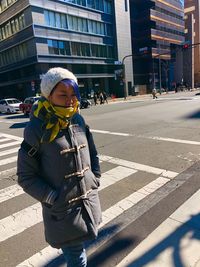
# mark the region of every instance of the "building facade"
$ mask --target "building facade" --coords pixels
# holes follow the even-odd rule
[[[179,46],[183,44],[184,40],[184,9],[180,0],[130,0],[131,14],[132,47],[134,56],[133,62],[134,70],[134,76],[135,84],[143,87],[146,92],[151,92],[153,88],[162,89],[160,88],[170,89],[174,83],[179,82],[178,77],[182,77],[180,72],[176,78],[175,74],[174,65],[171,59],[171,46],[174,45]]]
[[[115,6],[115,1],[109,0],[6,0],[0,0],[0,97],[14,96],[22,99],[28,96],[38,94],[41,77],[49,68],[57,66],[63,67],[69,69],[77,76],[81,94],[85,96],[91,96],[94,92],[105,91],[109,94],[114,94],[117,96],[122,96],[123,92],[118,80],[116,79],[115,70],[121,67],[114,63],[119,61],[118,56],[119,51],[117,45],[116,27],[115,18],[115,14],[120,6]]]
[[[200,86],[200,44],[199,46],[200,40],[200,1],[198,0],[185,0],[185,10],[184,8],[185,16],[185,38],[189,45],[190,43],[190,48],[184,51],[184,79],[187,84],[192,88]]]

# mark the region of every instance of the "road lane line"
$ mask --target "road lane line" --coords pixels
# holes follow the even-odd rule
[[[188,144],[196,145],[200,145],[200,142],[196,141],[184,140],[180,139],[166,138],[160,137],[154,136],[156,137],[150,137],[151,139],[161,141],[173,142],[177,143]]]
[[[18,152],[19,148],[20,147],[18,147],[11,149],[2,151],[1,153],[0,151],[0,157],[3,156]]]
[[[149,139],[161,141],[171,142],[178,143],[193,145],[200,145],[200,142],[196,141],[193,141],[181,139],[168,138],[155,136],[148,136],[140,135],[125,133],[121,133],[108,131],[100,130],[91,129],[91,132],[103,134],[115,135],[122,136],[133,137]]]
[[[99,130],[91,129],[91,132],[97,133],[108,134],[112,135],[127,136],[134,136],[132,134],[126,133],[122,133],[114,132]]]
[[[10,199],[20,195],[24,193],[23,189],[17,184],[14,185],[0,190],[0,203],[4,202]]]
[[[108,156],[100,155],[99,156],[100,160],[105,161],[118,165],[126,167],[135,169],[136,170],[142,171],[155,174],[157,175],[161,175],[164,177],[169,178],[173,178],[177,176],[179,174],[176,172],[170,171],[154,167],[149,166],[147,165],[141,164],[134,162],[121,159]]]
[[[148,184],[139,190],[130,195],[126,198],[120,201],[102,213],[103,220],[104,221],[100,224],[99,229],[103,228],[105,225],[128,209],[132,207],[138,203],[141,200],[161,187],[169,181],[171,181],[169,179],[162,177],[160,177]],[[49,246],[48,246],[32,256],[16,266],[17,267],[25,267],[23,266],[30,267],[35,266],[40,267],[44,266],[52,260],[59,256],[61,254],[62,254],[61,250],[58,250]]]

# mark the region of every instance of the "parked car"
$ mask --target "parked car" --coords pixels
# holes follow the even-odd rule
[[[80,107],[81,109],[85,108],[89,108],[91,106],[91,102],[86,98],[81,98]]]
[[[9,113],[7,114],[15,113],[19,111],[20,111],[19,107],[22,102],[19,100],[15,98],[9,98],[5,99],[1,99],[0,102],[0,112],[3,113]]]
[[[19,107],[20,111],[21,111],[25,114],[23,115],[28,115],[30,113],[33,103],[37,101],[40,97],[38,96],[34,96],[36,97],[29,97],[25,99],[23,103],[21,103]]]

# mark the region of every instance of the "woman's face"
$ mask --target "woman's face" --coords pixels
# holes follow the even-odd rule
[[[74,107],[77,101],[77,98],[74,92],[74,90],[72,86],[70,85],[66,85],[60,82],[53,91],[50,95],[48,99],[52,105],[64,107]]]

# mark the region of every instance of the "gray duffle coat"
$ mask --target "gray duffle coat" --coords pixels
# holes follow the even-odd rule
[[[98,226],[101,221],[101,211],[98,193],[99,179],[101,175],[98,157],[91,132],[85,124],[84,120],[80,114],[73,115],[70,125],[67,128],[60,131],[56,138],[50,143],[40,143],[41,137],[43,133],[43,121],[33,116],[24,131],[24,140],[30,145],[38,150],[39,159],[29,155],[28,151],[21,147],[18,154],[17,172],[19,185],[30,195],[42,203],[42,207],[46,241],[53,247],[60,248],[70,244],[75,244],[86,240],[95,238],[97,235],[97,230]],[[50,205],[48,204],[53,195],[56,196],[55,201]]]

